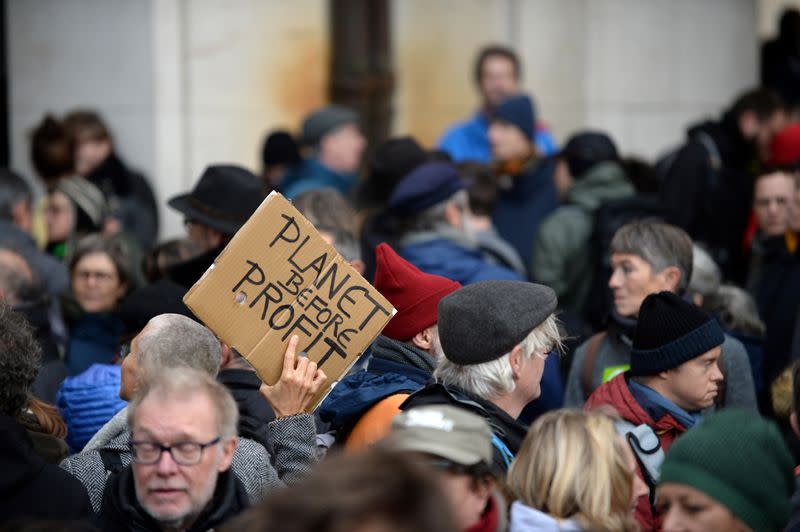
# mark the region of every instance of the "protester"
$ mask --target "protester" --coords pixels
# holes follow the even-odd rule
[[[101,232],[108,212],[107,202],[102,192],[94,185],[83,177],[75,176],[59,179],[47,196],[44,216],[46,232],[46,249],[49,254],[64,262],[69,258],[77,241],[92,233]]]
[[[360,165],[362,155],[366,146],[366,141],[359,129],[359,115],[346,107],[330,105],[313,112],[304,119],[301,130],[302,142],[313,151],[312,155],[304,160],[302,164],[289,170],[280,183],[279,188],[287,198],[294,198],[304,191],[314,188],[331,187],[348,196],[356,181],[356,173]]]
[[[530,141],[535,113],[530,98],[524,95],[515,95],[501,101],[491,115],[488,135],[492,153],[492,159],[498,179],[499,194],[493,215],[493,221],[498,233],[516,249],[526,266],[532,264],[534,237],[542,221],[559,206],[557,192],[553,179],[554,163],[550,158],[542,158]]]
[[[761,85],[774,91],[785,101],[789,112],[796,114],[800,105],[800,98],[798,94],[800,90],[800,74],[795,67],[800,59],[800,16],[800,12],[795,8],[786,7],[781,15],[779,23],[778,33],[775,38],[762,43],[760,62],[760,77]]]
[[[261,178],[265,186],[271,189],[277,189],[287,172],[302,162],[301,157],[297,143],[287,131],[274,130],[265,138],[261,153],[262,170]]]
[[[114,312],[119,302],[126,294],[130,286],[131,273],[128,267],[127,250],[119,240],[111,240],[99,235],[89,235],[77,243],[76,248],[70,259],[69,268],[74,300],[65,299],[65,315],[69,325],[70,335],[66,361],[71,376],[81,373],[95,363],[106,364],[114,362],[122,329],[122,323]]]
[[[230,392],[205,372],[186,368],[167,370],[148,377],[129,406],[127,414],[130,429],[131,465],[109,479],[99,514],[99,524],[103,530],[212,530],[249,506],[248,493],[230,470],[237,443],[238,410]]]
[[[519,449],[527,428],[516,420],[527,403],[541,395],[541,382],[547,358],[561,347],[560,334],[554,312],[558,303],[554,292],[546,286],[516,281],[486,281],[459,289],[440,301],[438,325],[442,356],[434,373],[436,381],[411,395],[401,406],[403,410],[426,404],[449,404],[475,412],[486,418],[493,430],[493,471],[499,476],[504,475]]]
[[[254,441],[239,436],[233,457],[232,472],[242,483],[251,501],[259,500],[268,491],[308,471],[314,459],[313,449],[315,430],[312,416],[301,413],[321,385],[324,373],[310,370],[305,374],[306,368],[313,368],[307,358],[301,358],[294,370],[296,339],[290,341],[285,354],[284,372],[279,382],[271,388],[262,388],[262,394],[270,404],[277,419],[269,424],[267,436],[272,445],[269,450]],[[185,316],[167,314],[153,318],[131,344],[131,352],[123,361],[120,397],[125,400],[131,400],[151,375],[159,374],[171,368],[192,368],[214,376],[219,371],[221,350],[220,344],[209,330]],[[60,465],[76,476],[87,488],[94,510],[98,511],[109,471],[118,471],[130,464],[131,458],[129,445],[130,431],[126,410],[121,411],[104,426],[86,446],[83,452],[68,459]]]
[[[64,328],[63,323],[58,322],[53,316],[52,307],[45,285],[35,273],[24,256],[13,249],[0,244],[0,297],[16,311],[22,314],[33,328],[35,338],[41,349],[41,364],[36,378],[32,385],[31,390],[34,396],[49,404],[55,403],[59,387],[68,374],[68,370],[61,357],[60,342],[53,329],[55,325]]]
[[[262,188],[258,178],[249,171],[239,166],[218,164],[206,168],[192,191],[173,197],[168,201],[168,205],[183,215],[188,237],[202,253],[184,262],[180,262],[168,269],[167,278],[189,289],[201,277],[233,236],[255,211],[262,202]]]
[[[583,412],[568,410],[558,410],[543,415],[531,427],[508,474],[508,485],[516,500],[511,507],[510,532],[537,531],[594,530],[638,531],[639,527],[633,518],[632,509],[640,498],[648,494],[647,486],[636,475],[636,460],[628,444],[616,431],[613,420],[601,412]]]
[[[278,529],[284,532],[372,532],[376,531],[429,532],[455,532],[459,530],[448,506],[441,504],[445,496],[440,485],[416,459],[379,449],[373,449],[365,453],[336,456],[320,464],[311,477],[270,495],[264,501],[223,527],[224,531],[248,530],[258,532],[271,532]]]
[[[32,165],[48,191],[52,191],[60,180],[71,177],[75,175],[74,162],[74,149],[73,140],[63,122],[50,114],[46,114],[40,123],[31,130],[31,144],[30,157]]]
[[[366,176],[357,192],[356,199],[356,206],[363,211],[363,220],[357,232],[361,248],[361,255],[365,265],[365,278],[371,282],[374,277],[376,265],[375,258],[376,246],[384,242],[396,247],[399,229],[396,218],[387,208],[389,199],[397,183],[419,166],[429,161],[430,157],[412,136],[390,138],[375,148]]]
[[[791,433],[795,437],[800,439],[800,363],[795,362],[791,368],[792,381],[790,423]],[[800,478],[800,466],[794,468],[795,480],[795,489],[791,500],[792,506],[791,518],[785,529],[792,532],[800,530]]]
[[[502,499],[494,491],[495,480],[490,471],[492,456],[491,430],[486,420],[477,415],[449,405],[434,405],[415,408],[402,413],[394,418],[390,435],[385,444],[393,450],[418,456],[420,461],[435,473],[445,492],[446,500],[457,520],[459,529],[472,532],[492,532],[506,530],[507,518]]]
[[[689,233],[693,239],[704,245],[720,267],[725,278],[734,282],[743,282],[745,273],[745,265],[741,243],[747,227],[753,195],[751,165],[767,159],[771,137],[783,127],[784,117],[782,103],[774,94],[766,90],[760,89],[747,92],[738,97],[718,121],[707,121],[691,126],[687,133],[687,142],[672,156],[662,177],[661,199],[672,212],[671,221]]]
[[[76,173],[85,178],[102,191],[110,207],[109,217],[106,221],[105,228],[111,235],[122,230],[132,237],[136,247],[145,251],[155,244],[159,228],[158,209],[153,191],[147,179],[142,175],[128,168],[116,152],[112,136],[107,126],[97,112],[90,110],[76,110],[69,113],[64,119],[64,123],[71,137],[75,152],[74,161]]]
[[[663,531],[746,530],[772,532],[783,531],[791,512],[790,498],[795,488],[792,458],[776,426],[751,413],[734,409],[716,414],[676,441],[666,456],[661,472],[657,498],[660,513],[664,514]]]
[[[371,355],[366,370],[344,378],[334,388],[319,409],[319,415],[336,433],[337,440],[345,444],[348,449],[362,449],[388,434],[393,417],[400,411],[399,406],[409,394],[421,388],[431,380],[437,364],[437,347],[439,340],[437,308],[441,299],[459,289],[461,284],[442,277],[424,273],[400,257],[386,244],[380,244],[376,250],[377,266],[374,287],[398,310],[371,347]]]
[[[681,295],[685,294],[692,273],[692,241],[685,232],[676,227],[658,221],[644,220],[628,223],[616,232],[610,246],[610,254],[613,273],[608,282],[614,296],[614,304],[608,329],[595,335],[578,347],[568,376],[565,395],[565,405],[580,407],[593,391],[630,367],[632,342],[642,301],[650,294],[665,290]],[[718,399],[720,406],[756,409],[756,399],[748,357],[741,343],[727,335],[722,348],[723,354],[721,366],[726,379],[725,391]]]
[[[603,203],[633,196],[635,191],[625,174],[620,162],[616,147],[611,139],[603,132],[585,131],[572,136],[560,152],[553,177],[562,205],[545,219],[539,227],[534,242],[533,263],[529,266],[534,279],[554,289],[563,308],[578,313],[583,313],[592,288],[596,258],[593,253],[592,235],[595,222],[594,213]]]
[[[34,338],[30,327],[22,316],[12,310],[7,303],[0,301],[0,367],[4,368],[0,373],[0,429],[0,469],[3,473],[0,477],[0,526],[14,519],[37,519],[69,520],[88,519],[91,515],[91,508],[84,488],[79,481],[57,467],[46,463],[42,457],[34,451],[34,446],[24,427],[16,420],[29,400],[30,387],[35,377],[39,363],[39,347]]]
[[[510,270],[490,263],[484,258],[477,245],[466,233],[464,225],[468,208],[468,198],[464,184],[453,165],[441,162],[430,162],[418,167],[399,182],[389,200],[389,208],[401,217],[404,229],[399,240],[398,254],[424,272],[448,278],[465,285],[485,280],[522,280],[521,276]]]
[[[649,427],[657,437],[659,446],[667,453],[674,440],[703,420],[703,411],[713,406],[724,377],[718,365],[724,338],[722,330],[716,321],[694,306],[671,292],[664,291],[646,296],[642,303],[631,351],[630,370],[613,378],[595,391],[589,398],[585,406],[587,410],[603,405],[610,405],[631,425]],[[636,511],[637,520],[646,529],[658,528],[659,518],[653,507],[653,500],[643,499],[639,501]],[[654,490],[657,473],[639,465],[638,474]]]
[[[39,250],[30,233],[32,226],[32,201],[33,195],[30,187],[23,177],[7,169],[0,169],[0,243],[12,247],[25,254],[26,258],[35,271],[46,283],[48,292],[53,300],[69,286],[69,278],[65,267],[56,260]]]
[[[497,180],[493,170],[490,166],[480,163],[466,162],[458,165],[457,169],[461,178],[465,183],[468,196],[469,208],[465,213],[465,231],[477,244],[483,255],[490,261],[511,270],[526,278],[528,274],[528,268],[522,261],[517,251],[504,239],[499,235],[492,220],[492,216],[497,202],[498,190]]]
[[[455,124],[448,129],[438,143],[440,149],[448,153],[454,162],[474,161],[488,164],[492,158],[488,136],[489,124],[493,110],[502,100],[519,92],[521,77],[521,67],[519,58],[513,50],[505,46],[489,45],[480,50],[474,68],[474,79],[481,96],[481,107],[471,119]],[[550,155],[556,151],[555,140],[546,128],[532,120],[529,128],[530,132],[529,139],[535,143],[539,151],[544,155]]]

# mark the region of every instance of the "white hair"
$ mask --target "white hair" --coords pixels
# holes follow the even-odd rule
[[[454,386],[484,399],[494,398],[506,395],[514,391],[515,387],[511,365],[509,361],[510,351],[499,358],[485,363],[470,365],[460,365],[449,360],[443,352],[440,344],[436,344],[438,364],[433,376],[446,385]],[[553,350],[561,351],[562,347],[561,338],[556,317],[552,313],[548,318],[529,333],[519,344],[522,348],[523,356],[528,360],[535,352],[549,352]]]

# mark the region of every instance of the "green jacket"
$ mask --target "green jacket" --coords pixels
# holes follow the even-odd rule
[[[593,234],[594,212],[604,202],[634,195],[635,191],[620,165],[614,162],[605,162],[593,166],[581,178],[577,179],[567,194],[566,203],[546,218],[540,226],[534,242],[534,260],[532,264],[532,273],[535,281],[550,286],[557,294],[561,308],[579,313],[583,311],[591,289],[594,266],[590,240]]]

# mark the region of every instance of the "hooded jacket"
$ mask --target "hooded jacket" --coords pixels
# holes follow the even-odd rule
[[[431,380],[435,365],[430,355],[411,345],[380,335],[372,346],[372,357],[366,370],[347,376],[334,387],[319,409],[320,418],[324,421],[330,423],[332,429],[336,431],[338,440],[344,441],[365,413],[378,403],[395,394],[408,394],[420,389]]]
[[[127,531],[131,532],[160,531],[161,527],[144,509],[136,498],[133,475],[130,467],[126,467],[121,473],[111,476],[107,486],[98,520],[101,530]],[[232,472],[228,470],[219,475],[212,497],[195,521],[187,528],[185,532],[199,532],[212,531],[221,524],[234,517],[249,506],[248,496],[241,484]]]
[[[93,514],[85,488],[79,481],[56,466],[48,464],[36,453],[24,427],[8,416],[0,414],[0,495],[0,524],[16,519],[29,518],[59,520],[68,520],[89,519]]]
[[[584,408],[590,410],[602,405],[611,405],[623,419],[635,425],[644,424],[650,426],[659,437],[661,447],[666,454],[676,438],[688,429],[667,411],[657,419],[653,419],[649,413],[659,409],[640,404],[631,392],[627,380],[628,373],[617,376],[601,386],[589,397]],[[644,530],[659,530],[661,526],[661,520],[659,516],[654,515],[650,502],[647,497],[641,497],[636,507],[636,519],[642,526]],[[637,465],[637,474],[644,480],[641,468]]]
[[[594,223],[594,213],[600,205],[607,201],[625,198],[634,195],[635,191],[619,163],[609,161],[595,165],[577,179],[566,195],[566,203],[546,218],[540,226],[534,242],[534,258],[530,269],[535,280],[550,287],[556,292],[560,304],[564,309],[579,313],[583,311],[592,286],[592,278],[595,267],[590,244]]]
[[[515,501],[511,506],[509,532],[528,532],[532,531],[547,532],[579,532],[583,529],[573,519],[563,520],[558,520],[545,513],[530,507],[524,504],[519,501]]]
[[[471,245],[467,239],[455,230],[443,229],[438,231],[410,233],[401,240],[398,254],[424,272],[445,277],[465,285],[487,280],[524,280],[520,275],[506,268],[488,262],[475,245]]]

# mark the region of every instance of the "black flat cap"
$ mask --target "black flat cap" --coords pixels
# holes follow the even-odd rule
[[[543,285],[520,281],[484,281],[461,288],[441,300],[438,307],[438,325],[441,344],[447,359],[461,365],[479,364],[497,359],[509,352],[555,311],[557,304],[557,296],[551,288]]]

